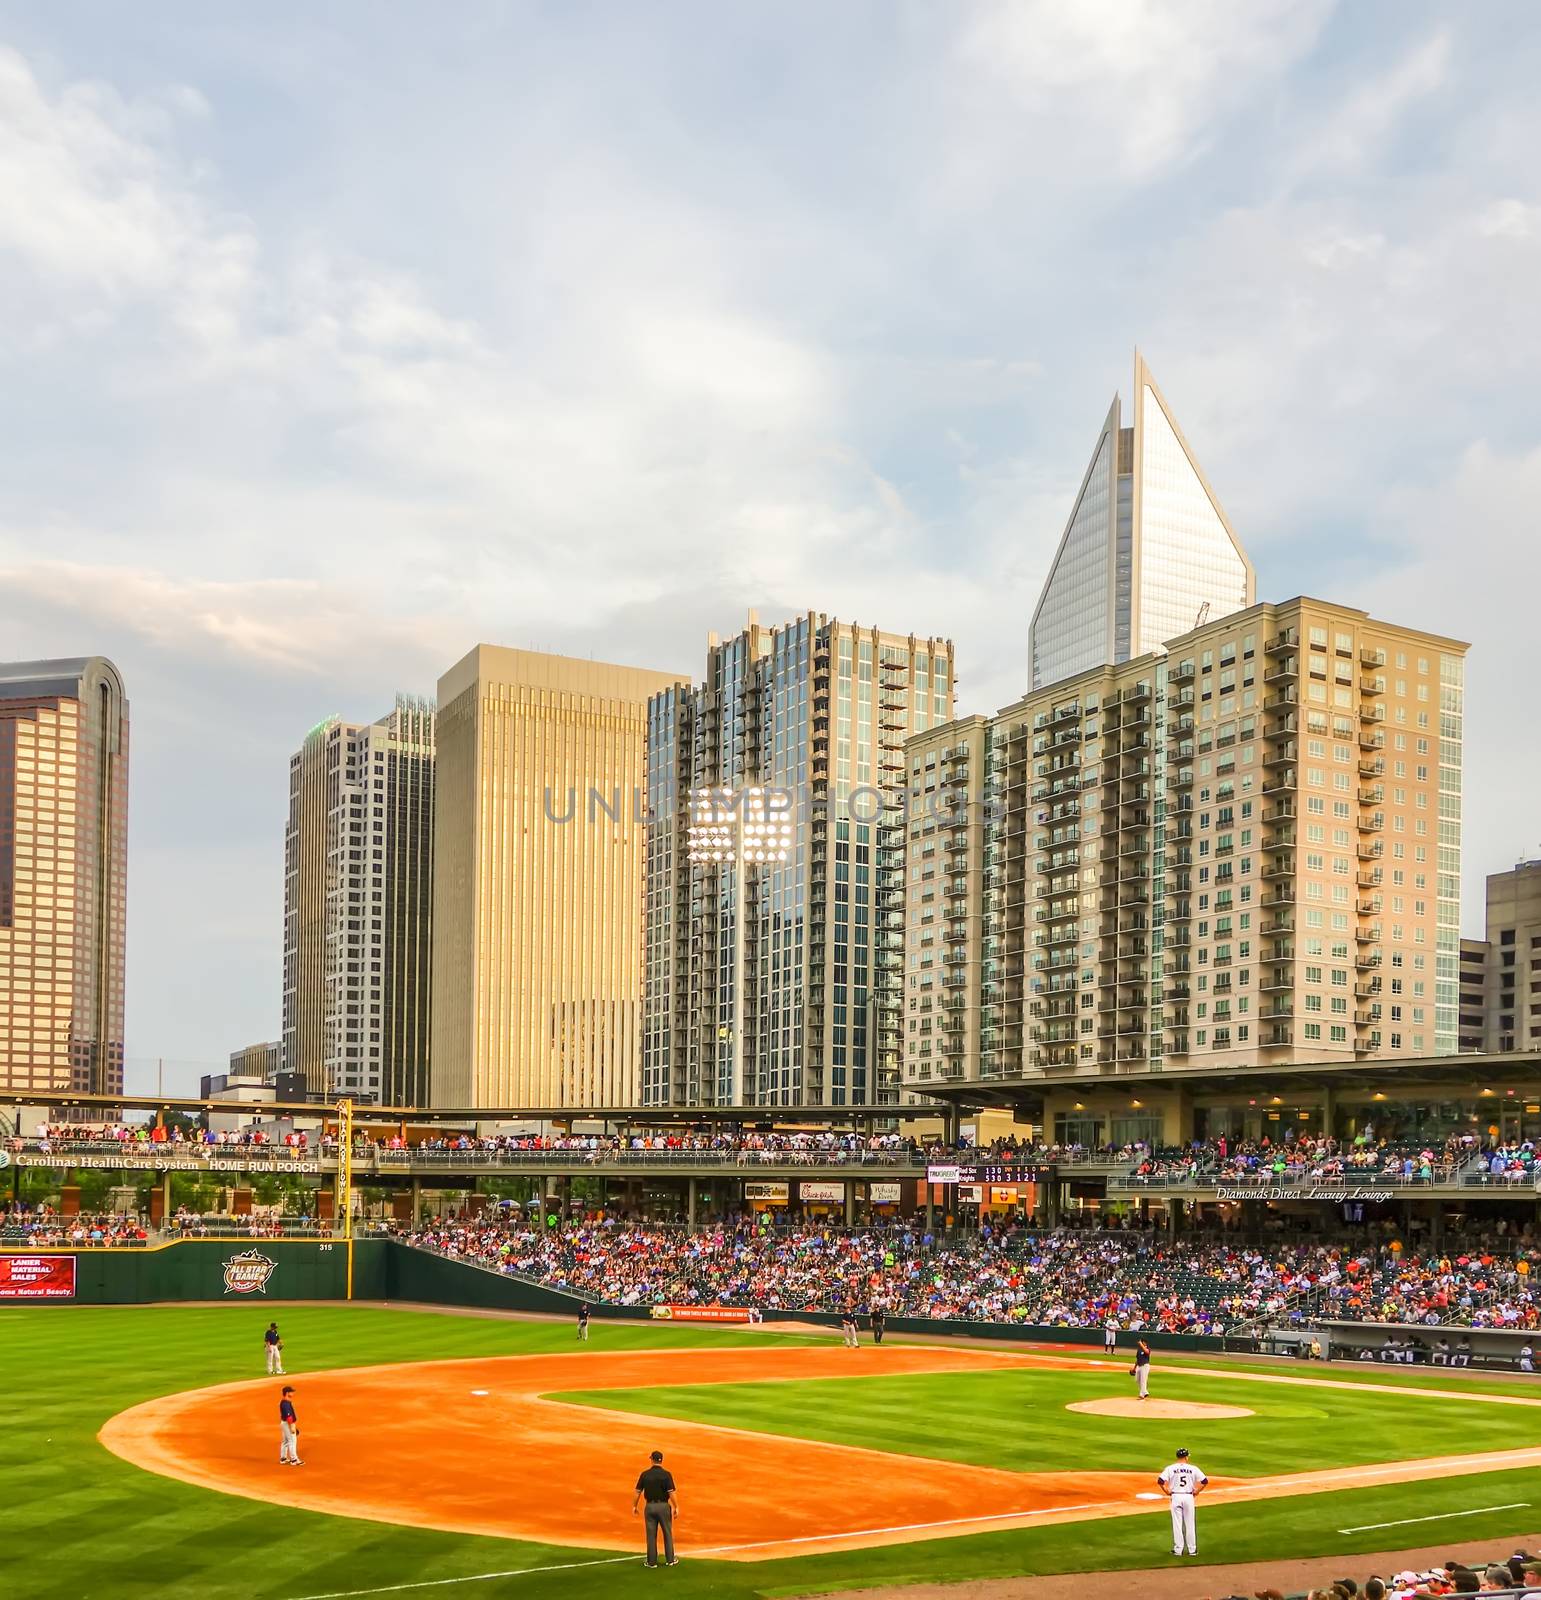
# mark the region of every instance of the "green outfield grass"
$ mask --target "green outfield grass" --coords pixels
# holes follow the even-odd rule
[[[683,1600],[742,1600],[904,1581],[1165,1565],[1166,1529],[1162,1515],[951,1539],[761,1565],[689,1561],[689,1520],[681,1528],[685,1560],[677,1570],[655,1574],[603,1552],[429,1533],[263,1505],[146,1474],[102,1450],[94,1436],[109,1415],[159,1394],[257,1376],[261,1330],[273,1311],[263,1304],[226,1307],[0,1308],[8,1416],[0,1435],[0,1475],[5,1507],[0,1549],[0,1594],[11,1600],[299,1600],[493,1573],[503,1577],[407,1591],[412,1598],[530,1596],[575,1600],[601,1592],[624,1600],[665,1587]],[[786,1413],[788,1391],[807,1391],[807,1416],[794,1431],[891,1450],[1031,1468],[1074,1460],[1079,1465],[1152,1467],[1178,1437],[1165,1425],[1065,1416],[1065,1394],[1128,1393],[1126,1377],[1088,1369],[1084,1374],[962,1374],[956,1378],[876,1379],[603,1395],[603,1401],[708,1418],[729,1402],[734,1425],[786,1431],[769,1406]],[[1207,1380],[1165,1369],[1159,1392],[1254,1405],[1258,1418],[1176,1428],[1210,1472],[1261,1471],[1528,1443],[1535,1431],[1528,1413],[1400,1395],[1373,1397]],[[1346,1535],[1341,1529],[1521,1501],[1541,1506],[1536,1472],[1514,1472],[1202,1510],[1201,1535],[1206,1560],[1245,1560],[1362,1551],[1449,1539],[1452,1550],[1477,1552],[1541,1525],[1541,1510],[1525,1509]],[[292,1370],[573,1349],[571,1327],[339,1306],[284,1307],[279,1314]],[[598,1323],[592,1350],[679,1346],[781,1337],[659,1325]],[[484,1471],[518,1470],[518,1463],[482,1460]]]
[[[1318,1386],[1231,1381],[1168,1371],[1152,1391],[1159,1398],[1239,1406],[1255,1412],[1252,1417],[1191,1422],[1065,1414],[1071,1402],[1134,1394],[1127,1370],[1016,1370],[567,1393],[560,1400],[598,1406],[1023,1471],[1081,1468],[1139,1471],[1185,1444],[1211,1476],[1246,1477],[1446,1454],[1512,1448],[1533,1433],[1541,1412],[1526,1416],[1510,1408],[1397,1393],[1361,1393]]]

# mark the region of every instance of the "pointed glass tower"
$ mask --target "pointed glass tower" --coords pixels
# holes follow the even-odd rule
[[[1121,427],[1120,401],[1114,396],[1030,626],[1032,687],[1039,688],[1100,665],[1122,662],[1157,648],[1204,621],[1243,609],[1255,602],[1255,572],[1140,353],[1134,359],[1133,427]]]

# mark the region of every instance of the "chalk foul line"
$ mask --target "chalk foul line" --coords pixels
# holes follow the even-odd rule
[[[641,1556],[627,1555],[528,1568],[523,1568],[446,1578],[423,1580],[377,1587],[344,1591],[332,1591],[305,1596],[300,1600],[356,1600],[356,1597],[404,1592],[460,1584],[510,1579],[553,1572],[641,1561]]]
[[[1375,1523],[1339,1529],[1340,1534],[1351,1534],[1363,1531],[1370,1531],[1462,1517],[1529,1507],[1530,1502],[1516,1502],[1502,1505],[1468,1509]]]

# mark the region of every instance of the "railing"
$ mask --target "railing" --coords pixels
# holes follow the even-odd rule
[[[770,1149],[725,1149],[603,1150],[376,1149],[355,1154],[354,1166],[377,1171],[415,1166],[454,1168],[475,1167],[517,1169],[556,1164],[586,1165],[601,1168],[668,1168],[703,1167],[740,1168],[763,1166],[828,1166],[862,1168],[909,1169],[923,1173],[928,1157],[908,1150]],[[969,1159],[985,1159],[974,1153],[969,1153]]]
[[[1451,1187],[1470,1180],[1462,1177],[1463,1169],[1459,1164],[1442,1164],[1429,1173],[1376,1170],[1354,1167],[1338,1171],[1325,1171],[1309,1166],[1293,1166],[1280,1173],[1265,1171],[1226,1174],[1209,1167],[1182,1172],[1139,1175],[1132,1172],[1109,1180],[1109,1191],[1138,1192],[1148,1190],[1213,1189],[1244,1190],[1260,1199],[1309,1187],[1315,1198],[1322,1198],[1322,1191],[1381,1189],[1407,1190]]]

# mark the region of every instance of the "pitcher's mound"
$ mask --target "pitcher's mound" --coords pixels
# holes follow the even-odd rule
[[[1072,1403],[1065,1408],[1071,1411],[1103,1416],[1132,1417],[1167,1420],[1215,1420],[1250,1416],[1254,1414],[1250,1409],[1229,1405],[1157,1399],[1141,1400],[1137,1398],[1109,1398]]]

